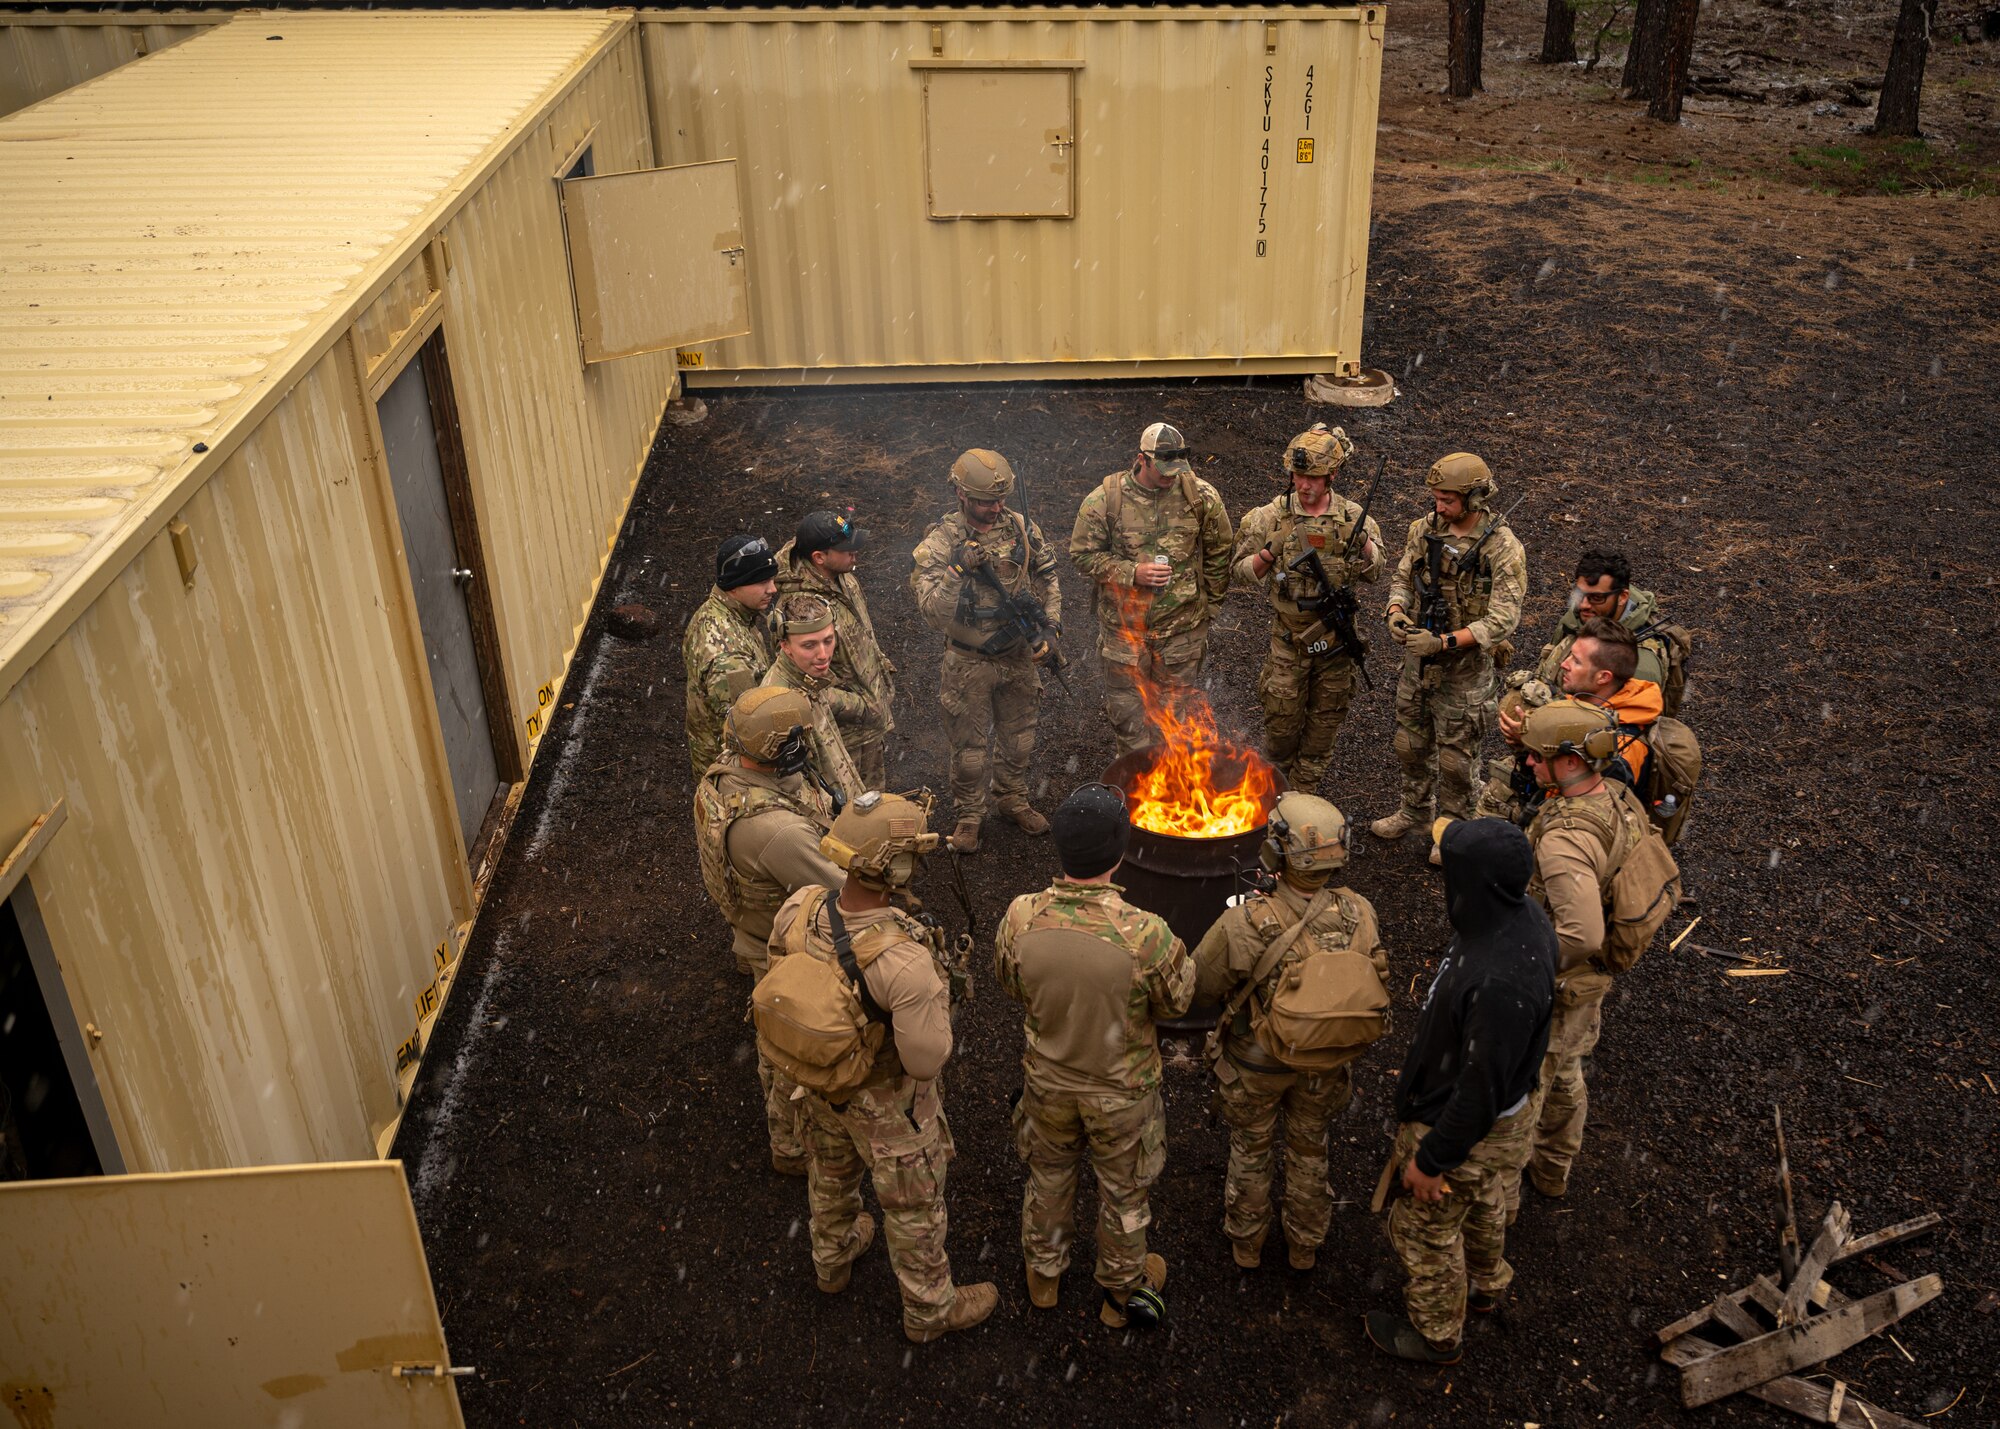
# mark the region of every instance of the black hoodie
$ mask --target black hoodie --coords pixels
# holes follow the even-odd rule
[[[1428,1123],[1431,1127],[1416,1149],[1416,1164],[1426,1175],[1441,1175],[1462,1163],[1504,1112],[1533,1091],[1548,1041],[1558,955],[1558,939],[1542,907],[1525,897],[1533,866],[1533,850],[1522,831],[1503,819],[1452,822],[1440,842],[1449,917],[1456,934],[1430,988],[1395,1093],[1398,1120]]]

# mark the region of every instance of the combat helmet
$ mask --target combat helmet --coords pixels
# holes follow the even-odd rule
[[[1006,459],[998,453],[987,449],[970,449],[962,454],[951,466],[950,479],[962,496],[977,500],[1003,500],[1012,495],[1015,485],[1015,473]]]
[[[1265,844],[1260,851],[1260,861],[1268,872],[1288,871],[1301,876],[1324,875],[1345,865],[1348,854],[1348,825],[1343,815],[1331,801],[1293,790],[1282,795],[1270,811]]]
[[[1575,756],[1593,770],[1601,770],[1617,752],[1619,741],[1616,716],[1605,708],[1568,698],[1552,701],[1528,712],[1520,738],[1524,747],[1549,760],[1560,754]]]
[[[724,724],[724,743],[754,761],[775,765],[781,774],[801,773],[810,758],[810,745],[807,734],[813,716],[806,695],[789,687],[759,686],[744,692],[733,702]]]
[[[1294,437],[1284,450],[1284,468],[1287,475],[1331,476],[1352,456],[1356,446],[1341,428],[1329,428],[1323,423],[1316,423],[1310,428]]]
[[[1426,473],[1426,485],[1433,492],[1449,492],[1464,495],[1471,510],[1485,510],[1498,491],[1498,485],[1487,463],[1477,455],[1467,452],[1454,452],[1435,462]]]
[[[821,853],[866,886],[905,887],[914,876],[921,859],[939,846],[939,835],[927,831],[927,809],[925,805],[901,795],[869,791],[858,796],[842,811],[820,843]]]

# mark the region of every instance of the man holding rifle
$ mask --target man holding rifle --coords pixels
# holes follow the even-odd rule
[[[959,507],[933,526],[915,550],[910,586],[924,620],[948,640],[939,675],[940,702],[950,746],[950,787],[956,822],[949,844],[960,853],[976,852],[988,802],[1030,835],[1047,833],[1049,820],[1029,804],[1026,775],[1037,729],[1041,666],[1061,676],[1061,599],[1053,551],[1034,522],[1005,504],[1017,485],[1015,473],[1004,457],[988,449],[966,451],[950,469]]]
[[[1494,690],[1496,665],[1511,657],[1511,636],[1520,621],[1527,580],[1526,552],[1501,515],[1489,510],[1499,487],[1486,462],[1474,454],[1458,451],[1435,462],[1425,477],[1435,509],[1411,522],[1389,594],[1386,624],[1405,653],[1397,687],[1394,750],[1402,768],[1401,808],[1369,825],[1372,834],[1391,841],[1430,824],[1434,792],[1437,813],[1450,818],[1471,818],[1477,796],[1480,750]],[[1440,852],[1433,842],[1429,861],[1439,864]]]
[[[1264,717],[1266,756],[1283,770],[1291,788],[1311,793],[1328,768],[1337,732],[1346,718],[1358,673],[1365,682],[1367,645],[1355,631],[1354,581],[1379,582],[1382,567],[1380,531],[1366,510],[1332,491],[1332,480],[1355,450],[1343,431],[1316,424],[1290,441],[1282,459],[1292,490],[1246,515],[1239,529],[1233,575],[1240,583],[1266,585],[1273,614],[1270,646],[1257,686]]]

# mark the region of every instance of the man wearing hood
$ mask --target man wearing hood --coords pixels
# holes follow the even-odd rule
[[[1533,1123],[1533,1096],[1549,1033],[1559,943],[1544,911],[1526,895],[1535,862],[1527,836],[1501,819],[1445,823],[1438,839],[1453,937],[1429,990],[1395,1092],[1395,1110],[1401,1125],[1383,1189],[1397,1176],[1408,1195],[1395,1200],[1388,1218],[1388,1236],[1406,1271],[1405,1316],[1373,1311],[1364,1322],[1371,1341],[1390,1354],[1421,1362],[1449,1365],[1459,1360],[1465,1311],[1491,1312],[1514,1276],[1504,1257],[1505,1221],[1502,1174],[1523,1160]]]

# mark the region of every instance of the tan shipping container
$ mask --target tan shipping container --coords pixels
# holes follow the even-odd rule
[[[751,283],[751,333],[684,355],[689,384],[802,382],[1358,371],[1385,7],[1349,7],[900,10],[641,11],[656,147],[662,164],[737,158],[741,171]]]
[[[0,10],[0,116],[7,115],[200,33],[220,22],[223,17],[184,11],[104,13],[74,12],[29,12]]]
[[[575,12],[486,14],[269,13],[245,16],[0,122],[0,515],[0,917],[31,945],[106,1170],[158,1171],[374,1156],[392,1125],[474,902],[467,850],[498,797],[524,774],[576,643],[674,378],[670,351],[586,364],[571,289],[562,174],[643,170],[652,164],[637,30],[629,15]],[[441,712],[447,685],[486,713],[455,724]],[[432,614],[456,607],[468,628],[438,636]]]

